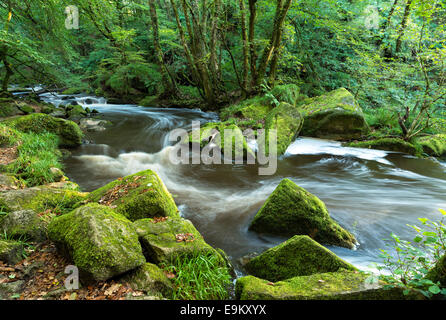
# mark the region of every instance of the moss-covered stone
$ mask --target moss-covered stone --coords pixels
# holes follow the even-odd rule
[[[201,127],[199,135],[193,131],[189,135],[188,144],[199,144],[202,149],[209,144],[215,144],[220,153],[223,155],[230,139],[228,135],[225,136],[225,130],[228,130],[232,136],[231,146],[230,147],[232,151],[232,159],[237,160],[247,159],[248,153],[254,160],[255,154],[250,147],[249,147],[241,129],[236,125],[227,123],[223,123],[208,123]],[[238,142],[241,142],[240,147],[238,147]]]
[[[74,105],[69,108],[67,114],[69,118],[80,116],[78,117],[83,117],[88,115],[87,111],[81,106],[79,105]]]
[[[321,244],[333,245],[350,248],[353,248],[356,243],[355,237],[336,223],[330,216],[324,203],[318,198],[288,179],[284,179],[269,197],[256,215],[250,226],[250,230],[261,233],[265,233],[283,236],[304,235],[308,235]]]
[[[237,280],[236,287],[236,298],[240,300],[395,300],[422,299],[422,296],[415,293],[412,293],[406,296],[401,288],[388,288],[381,282],[374,285],[369,283],[368,279],[368,275],[355,271],[347,271],[343,270],[336,272],[315,274],[308,276],[295,277],[287,280],[274,283],[251,276],[244,277]]]
[[[145,261],[140,243],[132,223],[121,215],[116,213],[110,208],[96,204],[88,204],[69,213],[53,219],[47,228],[49,237],[66,255],[70,257],[81,273],[81,280],[87,281],[91,280],[104,281],[112,277],[119,275],[143,265]]]
[[[347,146],[352,147],[361,148],[374,149],[404,153],[412,155],[420,155],[421,153],[419,146],[417,146],[401,139],[395,138],[383,138],[379,139],[373,140],[348,143]]]
[[[340,269],[356,270],[353,266],[335,255],[334,253],[322,246],[307,236],[297,236],[297,235],[277,246],[267,250],[258,256],[252,259],[245,265],[245,269],[252,275],[275,282],[298,276],[304,276],[319,273],[334,272]]]
[[[437,263],[428,273],[426,277],[426,278],[431,280],[435,283],[440,282],[441,286],[446,289],[446,255],[444,255]]]
[[[18,107],[25,115],[30,114],[35,112],[34,108],[33,108],[30,106],[26,104],[22,103],[21,105],[20,103]]]
[[[216,250],[206,243],[201,235],[189,220],[178,218],[168,218],[167,220],[159,221],[152,219],[143,219],[133,222],[143,247],[148,260],[157,264],[162,263],[169,263],[179,256],[183,257],[188,255],[192,256],[198,253],[211,253],[217,255],[222,259],[223,264],[224,260]]]
[[[40,113],[38,114],[34,114],[7,120],[4,122],[20,131],[27,132],[41,133],[47,131],[58,135],[60,139],[59,144],[62,147],[76,147],[82,144],[82,132],[75,122],[57,118],[44,114]]]
[[[31,240],[37,242],[42,242],[46,240],[46,226],[45,222],[41,219],[35,211],[31,210],[21,210],[8,213],[7,215],[0,220],[0,233],[5,234],[14,239]]]
[[[3,240],[0,240],[0,261],[10,265],[14,265],[20,261],[22,260],[23,246],[20,242]]]
[[[59,214],[66,213],[79,206],[86,199],[89,194],[77,191],[77,185],[70,182],[63,182],[49,185],[16,190],[11,190],[0,193],[0,202],[3,206],[6,212],[10,212],[22,210],[33,210],[39,214],[48,210]]]
[[[339,140],[345,140],[356,139],[367,133],[369,129],[363,114],[362,110],[352,94],[344,88],[341,88],[321,96],[307,100],[299,107],[303,114],[305,119],[301,134],[305,136]]]
[[[223,109],[220,113],[220,118],[225,121],[231,118],[237,118],[255,120],[264,120],[269,111],[271,111],[273,107],[272,106],[265,97],[258,96],[243,101]]]
[[[276,130],[277,134],[277,155],[281,155],[284,154],[288,147],[298,136],[302,128],[304,121],[301,112],[294,106],[288,103],[283,102],[267,114],[265,124],[266,134],[266,146],[269,146],[268,140],[269,136],[269,130]],[[268,149],[264,149],[268,152]]]
[[[132,289],[145,292],[147,294],[155,296],[161,296],[165,298],[171,298],[174,291],[173,286],[171,282],[164,273],[162,269],[155,265],[150,263],[145,263],[122,278],[122,281],[126,282]]]
[[[132,221],[145,218],[162,217],[179,217],[179,211],[172,196],[156,173],[151,170],[146,170],[114,181],[92,192],[88,197],[88,201],[107,205],[112,207],[117,211]]]
[[[437,157],[441,157],[446,155],[446,134],[438,134],[436,135],[428,136],[420,138],[417,142],[420,144],[423,149],[423,152],[431,156]]]
[[[6,98],[0,98],[0,118],[13,116],[21,114],[23,114],[16,104],[12,99]]]

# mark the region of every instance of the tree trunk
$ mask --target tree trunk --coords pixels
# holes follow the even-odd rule
[[[401,50],[402,41],[407,25],[408,21],[412,8],[412,4],[413,0],[407,0],[407,1],[402,22],[399,31],[399,35],[396,42],[396,46],[395,53],[397,53],[398,54]]]
[[[161,95],[166,97],[169,96],[178,96],[177,92],[174,79],[170,78],[167,68],[164,62],[163,53],[160,45],[158,20],[155,3],[155,0],[149,0],[151,21],[152,25],[152,30],[154,46],[157,63],[160,69],[164,89]]]
[[[256,47],[254,42],[255,38],[255,23],[257,11],[257,7],[256,6],[257,0],[249,0],[249,10],[250,14],[249,19],[249,33],[248,37],[250,54],[250,62],[251,78],[250,91],[252,91],[252,87],[255,86],[255,81],[257,72],[257,68],[256,66],[257,62],[257,58]]]
[[[246,10],[244,2],[244,0],[239,0],[239,4],[241,13],[241,33],[243,45],[243,73],[242,78],[243,76],[242,85],[242,90],[246,92],[248,89],[249,66],[249,46],[248,35],[246,25]]]

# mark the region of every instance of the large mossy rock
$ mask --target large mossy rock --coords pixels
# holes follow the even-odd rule
[[[29,240],[37,242],[42,242],[46,240],[46,224],[44,220],[40,218],[38,214],[33,210],[21,210],[8,213],[4,218],[0,218],[0,233],[5,234],[14,239]]]
[[[281,155],[284,154],[290,144],[298,137],[303,125],[304,120],[302,115],[298,108],[286,102],[282,102],[276,107],[268,113],[265,123],[265,129],[267,134],[266,139],[267,152],[268,152],[269,130],[276,130],[277,134],[277,155]]]
[[[224,156],[225,148],[228,148],[228,142],[229,144],[230,151],[225,151],[232,156],[232,160],[240,160],[247,159],[248,153],[254,160],[255,155],[251,148],[249,147],[241,129],[237,125],[218,122],[220,123],[208,123],[201,127],[199,133],[198,130],[194,130],[189,134],[189,138],[187,142],[191,145],[196,144],[203,148],[209,145],[214,144],[219,152]]]
[[[318,198],[288,179],[283,179],[279,185],[268,198],[253,220],[249,229],[253,231],[281,236],[308,235],[319,243],[329,245],[334,245],[349,248],[354,248],[356,241],[355,237],[336,223],[330,216],[324,203]]]
[[[208,244],[206,242],[190,221],[182,218],[169,218],[165,219],[143,219],[133,222],[146,254],[148,261],[158,264],[163,263],[170,263],[178,257],[191,256],[198,254],[204,254],[211,253],[217,255],[222,259],[222,263],[225,263],[224,260],[217,251]]]
[[[446,289],[446,255],[444,255],[437,263],[428,273],[426,277],[427,279],[431,280],[435,283],[440,282],[441,286]]]
[[[23,254],[23,244],[19,242],[6,240],[0,240],[0,261],[10,265],[14,265],[23,259],[22,252]]]
[[[441,157],[446,155],[446,134],[440,134],[436,135],[428,136],[420,138],[417,142],[421,145],[422,149],[423,147],[423,152],[431,156],[437,157]]]
[[[46,114],[39,113],[6,120],[6,123],[20,131],[27,132],[41,133],[47,131],[56,134],[60,138],[59,145],[62,147],[76,147],[82,144],[83,133],[82,132],[76,123],[67,120],[56,118]]]
[[[237,280],[236,287],[236,299],[241,300],[395,300],[422,299],[422,296],[412,293],[406,296],[401,288],[388,288],[381,282],[374,284],[370,282],[368,275],[355,271],[349,271],[343,270],[337,272],[316,274],[308,276],[295,277],[287,280],[274,283],[251,276],[244,277]]]
[[[92,280],[99,281],[104,281],[113,277],[119,275],[143,265],[145,261],[141,246],[138,240],[138,236],[131,222],[121,215],[116,213],[110,208],[96,204],[88,204],[69,213],[53,219],[48,227],[48,236],[74,263],[79,269],[83,280],[88,281]]]
[[[161,296],[165,298],[170,298],[174,291],[173,285],[172,284],[165,274],[162,269],[155,265],[150,263],[146,263],[132,271],[122,278],[122,281],[126,282],[132,289],[145,292],[147,294],[157,296]]]
[[[232,118],[237,118],[241,120],[254,120],[261,121],[265,119],[267,114],[271,111],[273,107],[265,97],[253,97],[255,98],[248,99],[223,109],[220,113],[220,118],[224,121],[228,120]]]
[[[48,185],[22,189],[0,192],[0,206],[4,212],[11,212],[23,210],[33,210],[38,213],[41,213],[48,210],[53,211],[58,214],[68,212],[80,205],[80,203],[86,199],[88,193],[79,192],[78,187],[75,183],[64,181],[66,182],[55,183]]]
[[[117,212],[128,218],[129,220],[134,221],[145,218],[162,217],[179,217],[179,211],[172,196],[157,174],[151,170],[145,170],[114,181],[90,193],[88,201],[95,202],[112,207]]]
[[[363,114],[362,110],[352,94],[344,88],[340,88],[324,95],[310,99],[299,107],[303,114],[305,119],[301,134],[305,136],[329,139],[338,140],[345,140],[356,139],[367,133],[369,129]]]
[[[258,256],[253,258],[245,265],[245,269],[252,275],[275,282],[298,276],[305,276],[317,273],[335,272],[341,269],[356,270],[352,265],[346,262],[337,256],[332,252],[319,244],[307,236],[297,236],[297,235],[277,246],[267,250]]]
[[[364,141],[348,143],[347,146],[350,147],[360,148],[373,149],[388,151],[404,153],[412,155],[417,155],[421,154],[421,150],[416,146],[408,142],[401,139],[395,138],[380,138],[380,139]]]
[[[18,106],[12,98],[1,98],[0,96],[0,118],[8,117],[23,114],[23,113],[19,108]]]

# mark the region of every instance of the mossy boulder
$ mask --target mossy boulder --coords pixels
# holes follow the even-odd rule
[[[157,174],[151,170],[146,170],[114,181],[92,192],[88,197],[88,201],[95,202],[109,206],[132,221],[145,218],[162,217],[179,217],[179,211],[172,196]]]
[[[437,263],[428,273],[426,277],[428,279],[434,282],[435,283],[440,282],[441,286],[446,289],[446,255],[444,255]]]
[[[35,211],[31,210],[21,210],[8,213],[5,217],[1,218],[0,223],[0,233],[5,234],[14,239],[18,239],[31,240],[37,242],[42,242],[46,240],[46,225],[44,221],[38,215]]]
[[[258,96],[243,101],[223,109],[220,113],[220,118],[224,121],[234,118],[254,120],[264,120],[269,111],[273,108],[271,104],[265,97]]]
[[[355,271],[350,271],[343,270],[336,272],[315,274],[308,276],[295,277],[287,280],[274,283],[251,276],[243,277],[238,279],[236,285],[236,299],[241,300],[395,300],[422,299],[422,296],[415,293],[411,293],[406,296],[401,288],[389,288],[382,282],[374,283],[369,280],[371,276]]]
[[[80,117],[80,118],[84,117],[88,115],[88,113],[82,106],[78,105],[72,105],[68,108],[67,106],[67,114],[69,118],[76,117]]]
[[[0,204],[5,212],[10,212],[22,210],[33,210],[38,213],[42,213],[49,210],[54,213],[61,214],[69,212],[80,205],[82,201],[86,200],[88,193],[85,193],[77,191],[77,185],[70,182],[61,182],[43,186],[36,187],[14,190],[10,190],[0,193]]]
[[[120,280],[127,283],[131,288],[135,290],[142,291],[147,294],[157,296],[161,296],[165,298],[170,298],[174,291],[173,285],[172,284],[163,271],[163,270],[154,264],[146,263],[134,270],[130,272]]]
[[[50,114],[55,111],[56,108],[54,106],[50,105],[46,105],[42,107],[41,112],[45,114]]]
[[[423,149],[423,152],[431,156],[437,157],[441,157],[446,155],[446,134],[439,134],[437,135],[433,135],[420,138],[417,142],[420,144]]]
[[[201,235],[189,220],[178,218],[169,218],[165,219],[143,219],[133,222],[148,260],[149,261],[157,264],[164,263],[171,263],[177,257],[183,257],[188,255],[193,256],[196,254],[205,254],[209,253],[217,255],[225,264],[224,260],[217,251],[207,244]]]
[[[34,108],[31,107],[31,106],[24,103],[20,103],[18,106],[18,107],[25,115],[30,114],[35,112]]]
[[[266,139],[266,149],[268,153],[269,130],[276,130],[277,134],[277,155],[281,155],[284,154],[288,147],[298,136],[303,126],[304,120],[302,115],[298,108],[288,103],[283,102],[267,114],[265,124],[265,129],[267,134]]]
[[[288,179],[283,179],[278,186],[268,198],[256,215],[249,228],[250,230],[258,232],[282,236],[304,235],[308,235],[319,243],[329,245],[334,245],[353,249],[357,241],[353,235],[344,229],[331,218],[325,204],[318,198]]]
[[[404,153],[412,155],[420,155],[421,153],[419,146],[417,146],[401,139],[397,138],[380,138],[380,139],[364,141],[348,143],[347,146],[350,147],[371,149],[375,149],[380,150],[397,152]]]
[[[56,134],[60,138],[59,145],[62,147],[76,147],[81,145],[83,134],[77,124],[71,121],[52,117],[52,116],[40,113],[38,113],[12,119],[6,121],[6,123],[20,131],[27,132],[41,133],[47,131]]]
[[[14,116],[18,115],[23,113],[18,107],[14,100],[9,98],[0,98],[0,118]]]
[[[14,265],[23,259],[22,255],[23,251],[23,247],[22,243],[14,241],[2,240],[0,240],[0,261],[10,265]]]
[[[356,270],[352,265],[346,262],[337,256],[332,252],[319,244],[307,236],[297,236],[297,235],[277,246],[267,250],[258,256],[253,258],[245,265],[245,269],[252,275],[275,282],[298,276],[304,276],[319,273],[334,272],[341,269]]]
[[[116,213],[110,208],[96,204],[88,204],[69,213],[53,219],[47,228],[49,237],[74,263],[78,267],[81,274],[82,280],[88,281],[92,280],[103,281],[136,268],[144,264],[145,260],[135,229],[130,221],[121,215]]]
[[[218,123],[208,123],[201,127],[199,133],[198,130],[192,131],[189,135],[188,144],[199,144],[201,149],[210,144],[215,144],[217,150],[223,155],[228,142],[230,144],[232,159],[239,160],[247,159],[248,155],[254,159],[255,158],[255,154],[250,147],[249,147],[241,129],[236,125],[227,123]],[[228,135],[228,131],[232,136],[232,141]],[[227,130],[225,137],[225,130]],[[184,144],[187,141],[183,141]]]
[[[360,138],[370,130],[367,124],[362,110],[352,94],[344,88],[340,88],[324,95],[306,100],[299,108],[304,115],[305,120],[302,130],[301,135],[305,136],[329,139],[338,140],[347,140]]]

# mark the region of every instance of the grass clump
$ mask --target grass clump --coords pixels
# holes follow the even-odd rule
[[[165,263],[161,264],[162,268],[169,273],[176,275],[172,280],[175,287],[174,293],[172,298],[178,300],[224,300],[229,298],[229,288],[231,284],[231,277],[227,268],[222,263],[218,256],[210,253],[206,254],[201,253],[197,253],[192,256],[177,256],[172,260],[170,264]]]
[[[7,170],[12,173],[17,177],[24,180],[27,186],[35,186],[53,182],[58,174],[53,172],[52,168],[62,169],[59,161],[61,157],[60,151],[57,149],[59,141],[57,135],[46,132],[38,134],[30,132],[31,133],[20,133],[20,140],[17,148],[18,156],[16,160],[7,167]]]

